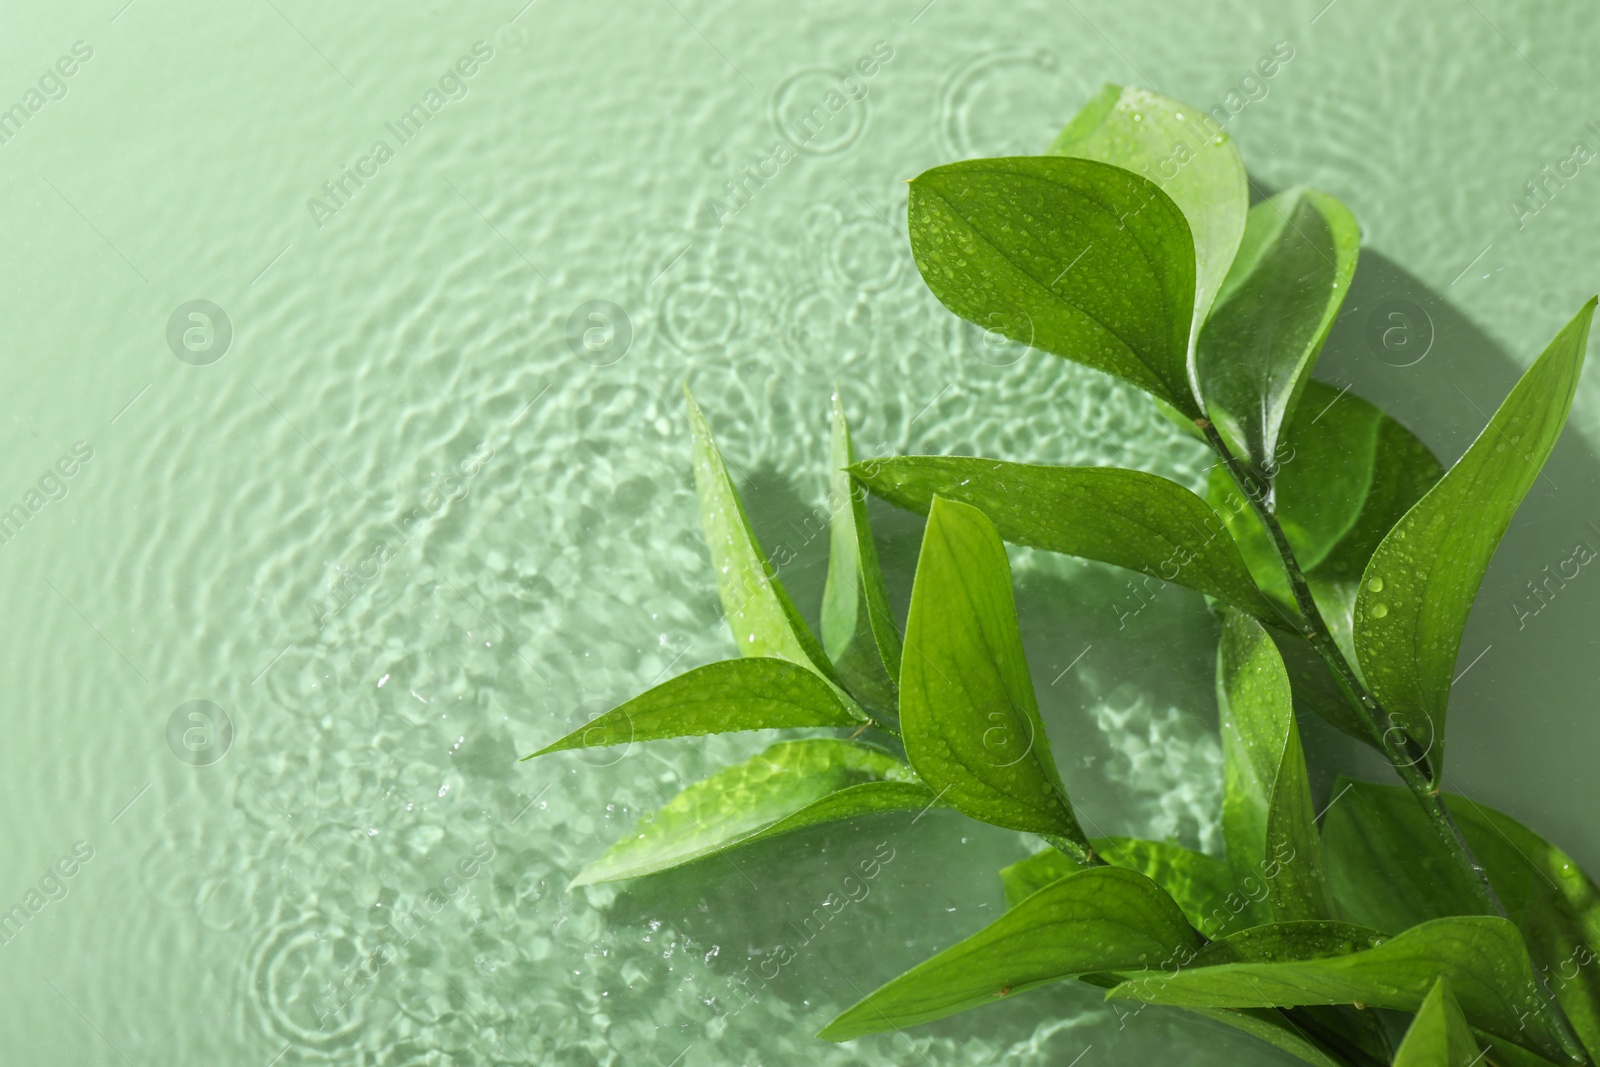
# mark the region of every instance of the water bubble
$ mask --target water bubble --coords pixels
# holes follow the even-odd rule
[[[1388,605],[1380,602],[1375,604],[1370,608],[1369,613],[1371,617],[1379,619],[1386,617],[1389,611]]]
[[[1374,576],[1367,582],[1367,588],[1372,592],[1376,593],[1382,591],[1384,587],[1384,579],[1380,576]]]

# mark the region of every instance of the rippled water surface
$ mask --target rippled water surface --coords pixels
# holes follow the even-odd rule
[[[1064,3],[735,4],[682,0],[349,6],[270,0],[237,5],[112,0],[2,9],[0,108],[20,101],[30,118],[0,146],[1,508],[21,502],[32,517],[0,550],[4,602],[1,908],[40,906],[0,952],[0,1060],[32,1064],[454,1065],[1096,1064],[1290,1062],[1239,1035],[1154,1009],[1123,1021],[1088,988],[1058,986],[905,1034],[829,1046],[811,1037],[842,1005],[992,918],[1004,902],[994,872],[1034,844],[946,813],[834,826],[643,882],[565,891],[568,880],[666,795],[776,738],[744,735],[516,761],[547,740],[664,676],[730,655],[696,518],[682,386],[705,407],[767,546],[791,550],[783,581],[814,619],[827,548],[802,522],[823,496],[828,396],[838,382],[862,453],[943,452],[1145,467],[1199,486],[1204,458],[1128,388],[958,323],[925,292],[906,247],[904,178],[951,158],[1037,152],[1102,81],[1141,83],[1225,113],[1262,190],[1311,183],[1349,202],[1365,226],[1363,266],[1320,373],[1390,406],[1448,459],[1463,450],[1512,380],[1600,281],[1600,178],[1587,168],[1531,202],[1521,185],[1600,137],[1599,21],[1577,5]],[[1055,751],[1092,831],[1162,837],[1216,852],[1221,760],[1211,686],[1215,630],[1198,596],[1170,587],[1139,611],[1122,571],[1014,551],[1027,647]],[[1600,580],[1577,579],[1531,616],[1525,584],[1600,535],[1600,378],[1589,372],[1568,433],[1495,562],[1465,641],[1452,717],[1453,786],[1534,823],[1595,869],[1595,619]],[[920,520],[873,505],[892,593],[903,612]],[[888,855],[865,898],[816,929],[812,911],[863,858]],[[1318,787],[1361,759],[1310,723]],[[846,101],[801,144],[794,125],[838,91]],[[786,942],[796,958],[770,977],[749,969]],[[1268,80],[1251,73],[1281,42],[1293,56]]]

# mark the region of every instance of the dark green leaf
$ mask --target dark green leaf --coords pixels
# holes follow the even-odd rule
[[[781,658],[810,668],[836,686],[840,682],[827,657],[788,596],[756,538],[700,408],[686,389],[694,449],[694,467],[703,527],[726,616],[741,656]]]
[[[1238,963],[1135,976],[1111,992],[1111,996],[1186,1007],[1257,1007],[1360,1003],[1415,1012],[1440,976],[1447,978],[1472,1024],[1544,1055],[1564,1058],[1561,1042],[1544,1017],[1527,953],[1516,927],[1502,918],[1473,916],[1439,919],[1407,930],[1373,949],[1340,956],[1282,963]]]
[[[1277,1009],[1220,1009],[1190,1008],[1189,1011],[1248,1034],[1317,1067],[1346,1067],[1347,1060],[1333,1057],[1324,1047],[1308,1038],[1305,1027]]]
[[[1231,610],[1225,616],[1218,656],[1217,686],[1224,759],[1224,792],[1222,827],[1228,858],[1235,880],[1240,886],[1263,885],[1273,917],[1280,921],[1326,918],[1330,915],[1311,794],[1294,712],[1289,678],[1273,641],[1256,621]]]
[[[1197,359],[1199,380],[1209,415],[1227,437],[1239,443],[1259,467],[1269,472],[1277,466],[1281,430],[1296,406],[1343,301],[1356,266],[1360,237],[1358,225],[1348,209],[1331,196],[1309,189],[1291,189],[1251,207],[1239,250],[1200,338]]]
[[[1491,558],[1514,513],[1537,476],[1565,421],[1585,354],[1596,299],[1591,299],[1523,376],[1472,446],[1432,489],[1394,526],[1368,562],[1356,600],[1353,641],[1367,682],[1387,710],[1420,744],[1430,745],[1435,777],[1442,765],[1447,701],[1462,634],[1471,605]]]
[[[830,550],[821,621],[824,646],[849,690],[860,700],[877,709],[892,713],[897,705],[896,682],[901,651],[900,637],[890,614],[888,596],[868,522],[864,491],[847,472],[855,458],[839,392],[833,395],[833,417],[829,468]]]
[[[718,662],[697,668],[655,687],[596,718],[532,755],[537,756],[552,752],[668,738],[757,729],[801,727],[856,727],[865,721],[844,707],[830,686],[809,669],[776,658],[754,658]]]
[[[984,929],[894,979],[839,1016],[818,1035],[834,1042],[931,1021],[1057,980],[1084,973],[1180,966],[1198,949],[1197,937],[1174,902],[1148,878],[1119,868],[1097,867],[1055,882],[1027,898]]]
[[[1192,924],[1210,938],[1225,928],[1236,918],[1234,905],[1243,900],[1228,901],[1234,887],[1225,861],[1166,842],[1119,837],[1091,838],[1095,853],[1109,864],[1136,871],[1152,879],[1171,896]],[[1045,886],[1086,867],[1056,849],[1042,851],[999,871],[1010,907]]]
[[[1447,795],[1446,801],[1512,921],[1519,925],[1532,957],[1591,1056],[1600,1057],[1600,908],[1600,890],[1568,855],[1512,818],[1464,797]],[[1401,929],[1442,915],[1473,912],[1480,908],[1461,871],[1406,788],[1342,781],[1336,787],[1342,795],[1327,815],[1325,839],[1331,888],[1343,906],[1360,921],[1384,930]]]
[[[1479,1047],[1446,979],[1440,978],[1419,1009],[1393,1061],[1394,1067],[1471,1067],[1481,1058]]]
[[[1092,159],[1134,171],[1159,186],[1180,209],[1193,236],[1195,271],[1194,333],[1198,334],[1228,274],[1246,228],[1249,191],[1244,167],[1234,142],[1204,112],[1149,90],[1108,85],[1079,112],[1051,145],[1050,153]]]
[[[993,332],[1123,378],[1171,404],[1191,418],[1200,416],[1186,367],[1195,292],[1195,252],[1182,211],[1155,184],[1127,170],[1086,159],[1040,156],[965,161],[934,168],[910,182],[909,229],[913,255],[930,290],[949,310]]]
[[[843,740],[820,739],[783,742],[746,761],[724,769],[682,791],[663,808],[641,820],[636,830],[583,870],[570,884],[576,886],[632,878],[660,871],[808,826],[874,812],[925,809],[937,798],[902,763],[883,751]]]
[[[973,505],[989,516],[1007,541],[1115,564],[1217,596],[1263,618],[1276,617],[1273,609],[1259,593],[1221,518],[1200,498],[1175,482],[1141,471],[1104,467],[1071,467],[1016,464],[969,457],[922,456],[897,458],[858,465],[851,469],[875,494],[901,507],[926,515],[935,495]]]
[[[1006,551],[992,523],[974,507],[936,497],[930,510],[914,581],[901,670],[901,727],[907,756],[920,777],[951,805],[972,817],[1001,826],[1041,834],[1086,854],[1090,846],[1079,827],[1050,752],[1020,639]]]
[[[1320,382],[1306,382],[1303,401],[1283,433],[1273,491],[1274,508],[1299,564],[1314,580],[1329,584],[1342,581],[1353,587],[1373,550],[1395,521],[1438,480],[1441,469],[1429,450],[1407,430],[1364,399]],[[1213,467],[1208,484],[1208,500],[1223,518],[1258,584],[1287,606],[1294,602],[1272,541],[1222,466]],[[1343,628],[1348,633],[1348,607]]]

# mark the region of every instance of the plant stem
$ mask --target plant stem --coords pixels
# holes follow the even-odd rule
[[[1434,775],[1427,755],[1405,729],[1394,721],[1358,676],[1338,646],[1311,593],[1309,586],[1284,532],[1266,498],[1262,481],[1235,458],[1213,425],[1201,426],[1207,441],[1226,468],[1271,537],[1290,582],[1303,625],[1301,633],[1329,667],[1368,734],[1416,798],[1446,846],[1462,868],[1481,903],[1494,914],[1504,918],[1507,913],[1433,782]]]

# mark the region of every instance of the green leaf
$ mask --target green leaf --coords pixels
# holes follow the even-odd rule
[[[1257,622],[1238,612],[1226,612],[1218,654],[1217,687],[1224,760],[1223,834],[1230,867],[1239,886],[1263,885],[1273,917],[1280,921],[1326,918],[1330,916],[1310,788],[1293,708],[1290,680],[1273,641]]]
[[[1086,855],[1089,849],[1051,755],[1022,646],[1005,548],[992,523],[974,507],[936,497],[931,506],[914,581],[901,668],[901,726],[907,757],[921,778],[952,806],[977,819],[1013,829],[1038,833]]]
[[[1350,285],[1359,251],[1360,232],[1354,216],[1335,198],[1310,189],[1291,189],[1251,207],[1239,250],[1200,338],[1197,357],[1198,375],[1209,415],[1226,437],[1239,442],[1258,467],[1270,473],[1277,466],[1281,431],[1298,402]]]
[[[808,826],[876,812],[925,809],[937,799],[903,764],[883,751],[843,740],[815,739],[779,743],[748,760],[722,770],[688,787],[660,810],[643,818],[634,832],[581,871],[569,887],[633,878],[667,869]]]
[[[1189,1008],[1192,1012],[1248,1034],[1317,1067],[1347,1067],[1348,1060],[1334,1057],[1325,1048],[1308,1037],[1304,1026],[1277,1009],[1221,1009]]]
[[[655,687],[596,718],[526,758],[558,751],[625,744],[632,742],[746,730],[801,727],[856,727],[866,721],[845,708],[830,686],[809,669],[775,658],[753,658],[718,662],[697,668]]]
[[[1166,842],[1119,837],[1091,838],[1096,855],[1111,865],[1133,870],[1152,879],[1173,898],[1192,925],[1210,937],[1234,917],[1228,899],[1234,888],[1225,861]],[[1059,851],[1050,848],[1000,870],[1009,908],[1054,881],[1087,868]]]
[[[1195,494],[1172,481],[1141,471],[1114,468],[1025,465],[970,457],[920,456],[895,458],[856,466],[851,470],[877,495],[903,508],[926,515],[935,495],[975,506],[993,521],[1006,541],[1118,565],[1213,595],[1265,619],[1277,614],[1259,592],[1217,513]]]
[[[1393,1061],[1394,1067],[1472,1067],[1481,1057],[1480,1050],[1463,1013],[1450,989],[1447,979],[1440,978],[1428,995],[1413,1020]]]
[[[1422,746],[1431,748],[1433,773],[1437,780],[1442,762],[1447,702],[1459,646],[1471,605],[1491,558],[1514,513],[1538,475],[1565,422],[1583,361],[1596,300],[1591,299],[1522,377],[1481,434],[1456,464],[1388,533],[1366,567],[1354,612],[1354,642],[1367,682],[1386,709]]]
[[[1463,797],[1447,795],[1446,802],[1512,921],[1519,925],[1532,957],[1591,1057],[1600,1058],[1600,918],[1600,889],[1565,852],[1510,817]],[[1336,787],[1343,795],[1328,813],[1325,837],[1330,883],[1341,904],[1361,921],[1385,930],[1401,929],[1442,915],[1480,910],[1478,902],[1455,862],[1406,788],[1342,781]]]
[[[909,184],[909,232],[914,258],[930,290],[948,309],[988,330],[1115,375],[1164,400],[1193,419],[1200,415],[1186,368],[1195,293],[1195,252],[1182,211],[1155,184],[1127,170],[1086,159],[1041,156],[975,160],[950,164],[924,172]]]
[[[758,542],[701,409],[685,389],[693,437],[695,478],[700,504],[702,522],[726,616],[741,656],[781,658],[810,668],[836,686],[840,682],[822,648],[794,606]]]
[[[868,523],[864,489],[856,484],[847,470],[854,462],[850,433],[837,389],[833,397],[833,414],[829,472],[830,550],[821,621],[824,645],[846,685],[856,698],[881,711],[892,712],[897,705],[896,683],[902,646],[890,612],[887,590]]]
[[[1271,963],[1331,958],[1375,948],[1384,939],[1376,931],[1359,925],[1329,920],[1302,920],[1270,923],[1242,930],[1216,940],[1201,949],[1192,966],[1216,966],[1233,963]]]
[[[1137,873],[1112,867],[1097,867],[1050,884],[1017,905],[989,926],[884,985],[830,1023],[818,1036],[834,1042],[931,1021],[1060,979],[1086,973],[1176,966],[1191,957],[1199,945],[1195,934],[1174,902],[1154,883]]]
[[[1148,90],[1108,85],[1080,111],[1049,147],[1052,154],[1089,158],[1137,172],[1163,189],[1181,211],[1191,232],[1196,266],[1192,333],[1197,336],[1228,274],[1246,228],[1249,190],[1244,165],[1231,138],[1208,119],[1200,110]]]
[[[1362,1003],[1369,1006],[1417,1011],[1439,977],[1447,977],[1472,1025],[1559,1061],[1566,1059],[1560,1041],[1543,1015],[1527,953],[1516,927],[1502,918],[1473,916],[1441,919],[1415,926],[1372,949],[1333,957],[1277,963],[1237,963],[1137,976],[1117,987],[1109,996],[1187,1007],[1268,1007]]]
[[[1279,465],[1272,489],[1275,511],[1298,561],[1315,585],[1345,582],[1353,589],[1371,553],[1397,519],[1428,490],[1443,472],[1429,450],[1405,428],[1359,396],[1313,380],[1305,384],[1304,401],[1285,428],[1277,457]],[[1225,520],[1257,583],[1287,607],[1294,603],[1273,543],[1224,468],[1219,465],[1210,474],[1207,493],[1211,505]],[[1339,603],[1326,604],[1318,597],[1325,614]],[[1348,605],[1342,613],[1348,636]]]

